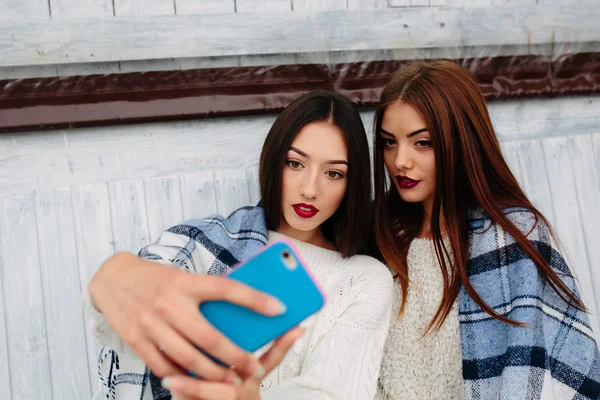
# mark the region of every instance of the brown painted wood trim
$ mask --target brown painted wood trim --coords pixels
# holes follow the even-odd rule
[[[350,96],[360,107],[370,107],[376,103],[383,87],[393,73],[408,61],[375,61],[333,65],[332,69],[323,64],[185,70],[46,78],[0,80],[0,132],[101,125],[278,112],[300,94],[317,89],[335,89]],[[474,73],[487,100],[514,98],[596,93],[600,92],[600,53],[580,53],[561,56],[554,60],[539,56],[514,56],[459,60]]]

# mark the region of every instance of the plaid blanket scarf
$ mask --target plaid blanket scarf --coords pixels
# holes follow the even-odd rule
[[[468,265],[471,282],[484,301],[500,314],[527,324],[526,328],[509,326],[492,318],[477,305],[462,287],[459,295],[459,314],[463,364],[464,393],[466,399],[600,399],[600,365],[599,352],[586,315],[565,303],[539,276],[536,267],[510,236],[480,211],[472,211],[469,218],[470,228],[470,244]],[[192,273],[224,274],[237,263],[248,258],[267,242],[268,235],[262,207],[245,207],[236,211],[227,218],[216,216],[184,223],[166,230],[155,243],[142,249],[138,255],[148,259],[164,262]],[[115,350],[106,347],[101,350],[98,366],[102,387],[100,391],[107,399],[125,399],[158,400],[169,399],[170,395],[140,360],[120,358]],[[554,246],[547,227],[535,222],[534,216],[527,210],[514,208],[505,211],[513,223],[525,232],[554,270],[565,275],[563,279],[572,290],[577,291],[576,285],[564,260]]]

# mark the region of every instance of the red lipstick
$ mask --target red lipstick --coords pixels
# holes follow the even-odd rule
[[[396,177],[399,187],[404,189],[408,189],[416,187],[420,182],[421,181],[414,180],[406,176],[397,175]]]
[[[317,208],[309,204],[301,203],[296,203],[298,204],[293,204],[292,206],[297,215],[301,217],[302,218],[311,218],[315,216],[319,211]]]

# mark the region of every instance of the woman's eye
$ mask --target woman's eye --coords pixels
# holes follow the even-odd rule
[[[298,169],[302,167],[302,164],[300,162],[292,160],[288,160],[287,163],[290,167],[294,169]]]
[[[343,174],[340,173],[336,171],[330,171],[326,172],[326,174],[327,176],[333,179],[339,179],[343,178]]]
[[[427,148],[431,147],[431,141],[429,140],[419,140],[416,144],[418,147],[423,148]]]
[[[396,143],[397,142],[393,139],[384,138],[383,141],[385,147],[390,147],[395,145]]]

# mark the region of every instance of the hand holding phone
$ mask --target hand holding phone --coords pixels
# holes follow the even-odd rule
[[[326,300],[326,296],[292,244],[288,241],[278,240],[266,247],[260,252],[228,273],[226,277],[240,282],[279,299],[288,309],[281,315],[273,317],[261,315],[249,309],[223,301],[208,301],[200,304],[199,310],[209,322],[243,350],[253,352],[282,335],[322,308]]]

